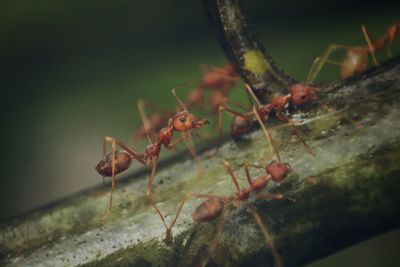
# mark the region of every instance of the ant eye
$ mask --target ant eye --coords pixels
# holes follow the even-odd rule
[[[184,123],[185,121],[186,123],[186,118],[185,117],[181,117],[179,118],[180,122]]]

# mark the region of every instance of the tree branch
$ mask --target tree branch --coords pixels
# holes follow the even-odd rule
[[[205,7],[211,23],[223,48],[230,59],[240,71],[243,78],[250,86],[260,101],[265,101],[270,96],[275,93],[285,93],[286,88],[297,81],[283,72],[274,62],[254,33],[247,16],[243,11],[241,1],[237,0],[204,0]]]
[[[338,85],[329,93],[321,97],[333,107],[328,113],[316,105],[310,106],[306,113],[296,113],[307,142],[316,152],[316,157],[309,155],[300,141],[295,139],[290,128],[277,123],[273,131],[273,137],[284,160],[290,163],[295,170],[280,187],[270,186],[265,192],[284,193],[298,202],[256,200],[254,204],[271,233],[286,266],[299,266],[340,250],[347,246],[399,226],[400,178],[400,127],[399,123],[400,111],[400,58],[380,66],[381,67]],[[213,239],[217,222],[198,224],[192,222],[191,214],[202,200],[188,201],[174,230],[175,241],[172,246],[163,245],[164,229],[159,219],[147,200],[144,192],[148,176],[148,169],[134,175],[118,180],[113,211],[109,222],[103,226],[100,220],[107,207],[109,187],[101,186],[75,195],[3,223],[0,228],[0,265],[4,266],[78,266],[122,266],[195,266],[201,257],[207,257],[207,242]],[[154,196],[161,210],[167,214],[167,221],[171,220],[181,199],[186,192],[229,195],[236,191],[221,163],[223,159],[230,161],[242,184],[246,183],[243,169],[239,166],[245,162],[265,164],[272,154],[262,133],[256,130],[237,143],[230,141],[205,151],[200,155],[206,171],[199,179],[194,161],[181,155],[159,169],[155,179]],[[225,223],[221,239],[209,262],[219,266],[271,266],[271,255],[252,216],[242,207],[231,214]],[[353,118],[363,125],[362,129],[357,128],[345,118]],[[301,181],[308,176],[316,177],[317,185]],[[253,176],[261,175],[262,171],[253,170]]]

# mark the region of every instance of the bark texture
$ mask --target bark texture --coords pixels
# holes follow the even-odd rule
[[[270,121],[273,137],[284,161],[290,163],[295,170],[280,186],[270,185],[264,192],[282,193],[298,201],[294,202],[257,200],[251,201],[257,209],[271,234],[286,266],[297,266],[308,263],[335,252],[343,248],[399,226],[400,220],[400,164],[400,122],[400,60],[397,58],[350,80],[331,87],[330,93],[320,95],[331,107],[330,111],[323,111],[317,104],[293,111],[292,115],[305,135],[308,145],[315,150],[316,156],[311,156],[293,133],[291,127]],[[146,169],[131,176],[118,180],[113,212],[109,222],[105,226],[100,222],[107,205],[109,186],[100,186],[59,201],[0,225],[0,266],[195,266],[205,257],[209,266],[273,266],[270,251],[251,215],[243,207],[233,211],[224,224],[222,235],[215,250],[209,252],[206,247],[214,237],[217,222],[198,224],[192,221],[191,214],[202,200],[191,200],[186,204],[174,230],[175,242],[171,246],[163,244],[164,229],[157,215],[148,202],[144,193],[149,171]],[[234,193],[235,189],[221,162],[225,159],[230,161],[241,184],[247,185],[241,164],[245,162],[264,164],[270,160],[272,154],[261,131],[254,131],[238,142],[227,141],[203,151],[200,157],[204,165],[205,172],[199,178],[193,160],[185,155],[180,155],[160,167],[155,179],[154,194],[160,209],[168,215],[166,221],[171,220],[181,199],[186,192],[225,195]],[[364,126],[360,130],[347,120],[354,119]],[[315,184],[302,181],[309,176],[314,176]],[[262,170],[252,170],[253,177],[263,174]]]

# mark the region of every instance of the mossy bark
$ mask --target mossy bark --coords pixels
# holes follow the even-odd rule
[[[336,86],[330,93],[321,96],[331,107],[330,111],[323,111],[317,104],[293,112],[293,117],[299,124],[308,144],[316,153],[315,157],[309,154],[293,133],[291,127],[271,122],[273,136],[283,160],[291,164],[295,171],[279,186],[269,185],[265,192],[279,192],[297,200],[296,202],[255,200],[251,201],[258,210],[272,235],[279,252],[286,266],[298,266],[310,262],[365,239],[399,226],[400,220],[400,176],[400,122],[400,67],[398,58],[379,67]],[[207,243],[213,239],[218,220],[202,224],[192,223],[191,214],[202,200],[191,200],[185,206],[176,226],[173,230],[175,241],[173,245],[163,244],[164,229],[157,215],[148,202],[144,193],[149,171],[147,169],[118,181],[113,211],[109,223],[102,225],[101,218],[106,209],[108,198],[108,186],[101,186],[75,195],[1,224],[0,231],[0,265],[9,266],[196,266],[202,258],[207,258],[209,266],[272,266],[269,249],[251,215],[243,208],[235,209],[227,219],[223,228],[222,237],[215,250],[208,252]],[[204,173],[199,178],[195,163],[185,155],[179,155],[166,164],[162,164],[155,178],[154,195],[161,210],[167,214],[166,221],[171,220],[181,199],[186,192],[230,195],[236,191],[221,163],[223,159],[230,161],[242,185],[246,184],[242,164],[246,162],[266,164],[272,154],[261,131],[254,131],[238,142],[228,141],[203,151],[200,157],[204,166]],[[355,120],[364,126],[361,130],[348,120]],[[312,176],[317,183],[313,184],[302,180]],[[264,173],[255,169],[252,173],[255,177]]]

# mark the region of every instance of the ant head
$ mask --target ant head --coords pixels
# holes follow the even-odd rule
[[[291,166],[287,163],[278,162],[276,161],[272,161],[272,162],[268,164],[266,168],[266,172],[270,175],[271,175],[271,179],[275,182],[279,182],[278,183],[285,179],[289,172],[293,171],[292,170]]]
[[[116,151],[115,154],[115,174],[118,174],[128,169],[131,164],[131,158],[129,154],[125,151],[121,150],[122,151]],[[105,177],[109,177],[112,176],[112,153],[110,153],[104,157],[96,166],[95,168],[97,172],[101,175]]]
[[[192,114],[187,110],[183,110],[175,115],[171,120],[170,125],[177,131],[188,131],[192,129],[197,129],[203,127],[204,125],[210,123],[206,120],[201,118],[199,118]]]
[[[291,85],[289,88],[291,98],[291,102],[295,105],[299,105],[306,104],[312,102],[316,100],[316,95],[319,91],[319,89],[298,83]]]

